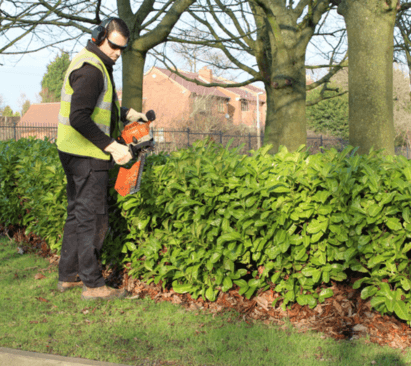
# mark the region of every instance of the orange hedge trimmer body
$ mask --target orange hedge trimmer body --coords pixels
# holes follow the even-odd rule
[[[147,152],[154,149],[154,143],[153,138],[150,134],[150,123],[155,120],[155,115],[154,111],[149,111],[146,115],[149,121],[141,125],[138,121],[127,124],[118,139],[118,142],[128,146],[133,159],[137,159],[136,163],[129,169],[121,167],[114,188],[123,197],[129,194],[135,193],[139,191]]]

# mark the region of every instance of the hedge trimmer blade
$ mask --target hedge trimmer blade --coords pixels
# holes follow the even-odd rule
[[[140,186],[143,173],[144,166],[145,162],[146,154],[142,154],[140,158],[136,184],[135,184],[134,188],[132,187],[131,191],[130,189],[130,194],[132,194],[137,192],[140,190]]]
[[[139,160],[129,169],[121,167],[114,187],[117,192],[123,197],[129,194],[135,193],[139,191],[142,177],[145,159],[145,154],[142,154]]]

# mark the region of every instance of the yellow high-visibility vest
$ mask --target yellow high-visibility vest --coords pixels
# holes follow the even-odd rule
[[[91,116],[91,118],[101,130],[108,136],[110,136],[110,129],[111,115],[113,96],[113,86],[108,72],[102,60],[95,54],[84,48],[72,60],[66,73],[61,93],[61,104],[58,118],[59,122],[58,127],[57,146],[60,151],[77,155],[92,157],[104,160],[110,160],[110,154],[103,151],[74,129],[70,124],[69,115],[70,115],[71,99],[73,94],[73,90],[70,84],[69,77],[72,72],[82,67],[84,63],[88,63],[101,70],[104,80],[104,88],[99,97],[96,105]],[[117,92],[115,92],[115,103],[117,107],[118,113],[117,123],[114,129],[113,138],[117,138],[123,127],[120,121],[120,105],[117,96]]]

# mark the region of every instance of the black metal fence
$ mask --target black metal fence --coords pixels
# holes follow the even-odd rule
[[[231,148],[237,147],[244,143],[244,145],[240,152],[245,154],[252,150],[258,149],[258,136],[255,134],[232,135],[221,132],[203,132],[193,131],[189,129],[177,130],[159,128],[157,129],[152,129],[153,136],[155,141],[155,154],[161,151],[170,152],[186,147],[191,146],[196,140],[203,139],[209,136],[212,140],[225,146],[232,139]],[[43,140],[46,135],[54,142],[57,138],[57,126],[53,125],[32,126],[6,125],[0,124],[0,140],[7,140],[11,139],[15,140],[32,136]],[[325,138],[321,135],[318,137],[307,137],[307,146],[312,154],[322,152],[324,148],[327,149],[333,147],[341,151],[348,145],[348,141],[337,138]],[[408,146],[404,147],[396,147],[395,151],[397,155],[404,155],[408,160],[411,156]],[[261,142],[260,147],[263,144],[264,134],[260,134]]]

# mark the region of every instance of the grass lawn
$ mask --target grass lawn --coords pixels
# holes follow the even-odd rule
[[[283,366],[312,365],[385,365],[390,366],[411,364],[411,353],[365,343],[363,339],[352,341],[336,341],[332,339],[323,339],[319,333],[298,333],[290,326],[269,326],[256,322],[249,325],[233,312],[218,315],[197,311],[189,311],[167,302],[157,303],[149,299],[131,299],[103,301],[82,301],[80,287],[62,294],[56,291],[58,274],[57,267],[49,265],[48,261],[33,254],[17,254],[17,244],[1,236],[0,248],[0,346],[17,349],[133,365],[254,365],[279,365]],[[43,274],[45,278],[35,279],[37,274]]]

